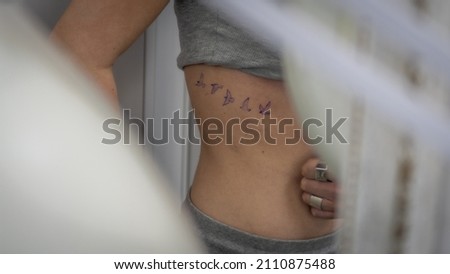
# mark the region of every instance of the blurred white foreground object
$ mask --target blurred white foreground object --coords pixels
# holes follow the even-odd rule
[[[102,144],[102,138],[111,137],[103,132],[102,125],[105,120],[116,116],[112,109],[80,72],[74,68],[33,24],[29,17],[16,7],[0,3],[0,227],[0,253],[195,253],[203,251],[194,235],[190,220],[179,210],[175,199],[166,188],[166,182],[159,174],[152,161],[144,157],[141,149],[133,146]]]
[[[341,235],[342,251],[360,253],[447,253],[450,247],[449,220],[450,204],[446,198],[450,190],[449,183],[450,143],[449,110],[450,88],[447,74],[441,68],[450,66],[450,59],[449,42],[434,34],[433,29],[425,29],[424,18],[417,20],[407,17],[406,11],[398,9],[397,17],[405,16],[406,25],[396,25],[388,30],[398,36],[407,35],[415,43],[408,43],[395,39],[396,35],[385,35],[386,28],[381,28],[362,16],[353,16],[347,12],[355,7],[347,5],[338,9],[333,6],[334,1],[307,1],[293,1],[289,9],[295,19],[302,18],[301,25],[306,31],[300,40],[305,44],[316,38],[314,49],[307,58],[292,45],[287,46],[290,54],[285,58],[287,77],[294,101],[302,118],[314,117],[329,122],[330,118],[325,115],[327,109],[333,113],[333,124],[342,117],[348,118],[340,131],[349,143],[345,145],[337,140],[323,142],[315,148],[341,180],[342,192],[340,210],[344,221]],[[326,127],[318,128],[311,127],[312,136],[327,136]],[[422,26],[417,33],[408,32],[404,29],[414,29],[415,24]],[[431,39],[416,39],[425,35]],[[382,15],[372,12],[373,18]],[[447,49],[439,51],[434,48]]]

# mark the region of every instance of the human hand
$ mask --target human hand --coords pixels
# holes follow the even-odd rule
[[[319,218],[329,219],[336,218],[337,200],[339,189],[338,183],[333,179],[326,169],[326,165],[320,162],[318,158],[311,158],[302,167],[302,178],[300,185],[302,191],[301,198],[306,204],[310,206],[310,210],[312,215]]]

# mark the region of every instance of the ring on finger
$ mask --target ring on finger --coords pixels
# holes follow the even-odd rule
[[[329,181],[327,178],[327,172],[328,168],[326,164],[321,162],[320,162],[316,165],[315,170],[315,180],[323,182],[325,182]]]
[[[313,207],[318,209],[323,210],[322,206],[323,200],[324,199],[314,195],[310,195],[310,199],[309,204]]]

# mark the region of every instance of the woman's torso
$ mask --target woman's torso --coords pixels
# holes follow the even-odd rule
[[[176,0],[175,5],[180,33],[181,52],[178,58],[178,66],[184,70],[192,104],[196,112],[196,117],[210,125],[209,136],[202,144],[200,159],[191,191],[191,197],[194,204],[206,214],[226,224],[257,235],[280,239],[306,239],[330,233],[333,229],[333,221],[315,218],[311,216],[308,206],[300,200],[300,172],[302,164],[313,155],[312,149],[300,140],[299,128],[282,81],[280,57],[263,43],[255,40],[240,28],[234,27],[218,10],[210,10],[195,0]],[[222,135],[213,133],[219,121],[223,129]],[[202,130],[203,138],[208,133]],[[285,128],[284,134],[279,127]],[[240,144],[240,140],[247,144]]]
[[[272,238],[283,239],[306,239],[328,234],[334,230],[334,221],[312,217],[309,207],[300,200],[301,191],[299,185],[301,178],[300,170],[303,163],[314,154],[312,149],[301,140],[298,123],[282,81],[269,80],[231,69],[205,65],[193,65],[185,68],[186,81],[195,113],[202,123],[200,127],[203,140],[200,159],[191,192],[192,201],[203,212],[224,223],[245,231]],[[209,122],[209,131],[204,128]]]

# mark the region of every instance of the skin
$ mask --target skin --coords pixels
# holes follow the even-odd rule
[[[245,231],[267,237],[279,239],[309,239],[330,233],[336,229],[335,212],[336,183],[322,183],[313,180],[315,155],[311,147],[300,140],[293,145],[287,145],[285,141],[300,129],[298,119],[293,110],[283,82],[256,77],[239,71],[220,67],[198,64],[184,68],[186,81],[192,104],[197,116],[203,122],[208,118],[216,118],[224,124],[235,119],[251,118],[261,123],[252,128],[261,136],[269,137],[277,143],[271,144],[261,138],[251,145],[238,144],[240,139],[249,136],[236,124],[225,127],[224,136],[228,136],[231,144],[220,143],[213,145],[203,139],[199,162],[190,195],[193,202],[198,208],[210,216],[224,223]],[[125,51],[154,20],[167,4],[167,0],[134,0],[130,1],[114,0],[73,0],[50,36],[68,50],[81,65],[96,81],[113,103],[117,104],[116,87],[111,67],[120,54]],[[308,200],[311,194],[325,198],[322,210],[311,208]],[[273,130],[268,135],[268,128],[278,128],[280,119],[288,119],[293,122],[285,126],[283,132]],[[262,125],[268,118],[277,119],[276,123],[265,127]],[[203,136],[207,134],[201,124],[200,129]]]
[[[66,48],[78,63],[95,79],[112,103],[118,105],[117,96],[117,92],[112,69],[113,65],[116,60],[140,35],[153,22],[169,1],[167,0],[132,0],[128,1],[118,0],[73,0],[57,23],[51,35],[51,38]]]

